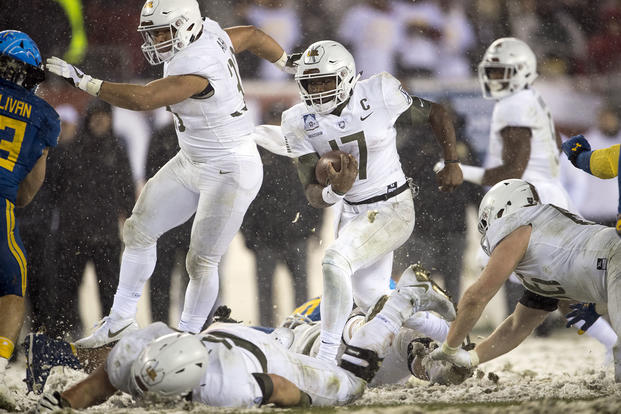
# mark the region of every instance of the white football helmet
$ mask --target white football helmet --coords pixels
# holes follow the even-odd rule
[[[164,396],[175,396],[183,394],[199,386],[207,368],[208,351],[199,336],[187,333],[171,333],[155,340],[146,347],[132,364],[130,374],[131,387],[137,396],[141,396],[146,392],[152,392]]]
[[[534,186],[528,182],[521,179],[508,179],[499,182],[492,187],[485,195],[480,204],[478,216],[478,229],[480,233],[484,235],[493,221],[506,216],[524,207],[534,206],[540,204],[540,198]]]
[[[156,65],[169,60],[179,51],[186,47],[197,38],[202,28],[202,18],[197,0],[147,0],[142,9],[140,19],[140,24],[137,29],[142,35],[144,42],[141,47],[144,56],[151,65]],[[157,43],[154,37],[155,31],[167,28],[170,30],[170,40]]]
[[[316,42],[309,46],[297,63],[297,71],[295,78],[299,88],[300,96],[309,109],[319,114],[327,114],[331,112],[339,105],[347,100],[360,75],[356,73],[355,62],[352,55],[344,46],[337,42],[328,40]],[[335,89],[323,92],[311,93],[308,87],[309,79],[332,78],[336,80]]]
[[[482,90],[483,97],[487,99],[498,99],[512,94],[532,84],[537,77],[537,66],[535,54],[526,43],[518,39],[511,37],[496,39],[487,49],[478,67],[478,75]],[[504,77],[497,79],[492,79],[489,75],[491,70],[500,68],[504,70]]]

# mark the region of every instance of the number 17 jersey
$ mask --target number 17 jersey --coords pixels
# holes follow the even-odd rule
[[[304,103],[297,104],[282,114],[281,128],[287,146],[296,154],[307,154],[316,153],[320,156],[337,149],[353,155],[358,161],[358,177],[345,197],[347,201],[355,202],[386,193],[387,187],[396,182],[398,187],[405,182],[405,176],[402,170],[396,146],[396,131],[394,124],[397,118],[412,105],[412,98],[401,86],[400,82],[388,73],[382,72],[356,84],[349,100],[339,115],[329,114],[323,115],[310,111]]]
[[[0,79],[0,196],[15,204],[19,185],[32,169],[46,147],[56,147],[60,130],[60,122],[58,114],[48,103],[30,91],[13,83]]]

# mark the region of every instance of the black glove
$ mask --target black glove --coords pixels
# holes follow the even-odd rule
[[[572,311],[566,314],[567,321],[566,328],[568,328],[573,325],[581,321],[584,321],[584,323],[579,329],[577,333],[581,335],[586,332],[601,315],[596,312],[594,303],[578,303],[570,305]]]
[[[220,305],[216,310],[213,317],[214,321],[214,322],[229,323],[239,323],[239,321],[235,320],[234,319],[230,317],[231,313],[231,309],[228,306],[224,305]]]
[[[302,58],[303,53],[291,53],[287,58],[287,60],[285,66],[286,67],[292,68],[297,67],[298,63],[296,62]]]

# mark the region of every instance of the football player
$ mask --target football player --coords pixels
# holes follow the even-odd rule
[[[616,228],[617,233],[621,236],[621,178],[618,173],[621,160],[619,155],[620,149],[620,144],[613,145],[607,148],[595,150],[591,151],[591,147],[587,139],[582,135],[578,135],[571,138],[562,144],[562,149],[574,166],[581,169],[586,172],[599,178],[606,179],[617,177],[617,181],[619,186],[619,198]]]
[[[458,305],[457,319],[451,324],[447,339],[440,348],[432,352],[432,358],[449,361],[457,365],[470,368],[509,352],[523,341],[546,317],[548,313],[556,309],[559,300],[574,300],[592,303],[606,303],[612,326],[617,334],[621,331],[621,259],[618,254],[621,248],[621,241],[614,229],[587,221],[553,204],[541,204],[537,190],[533,185],[521,179],[511,179],[498,182],[484,197],[479,208],[478,226],[482,236],[482,246],[490,258],[479,278],[464,294]],[[518,276],[526,290],[512,314],[473,350],[468,352],[458,347],[479,319],[486,305],[513,272]],[[616,383],[621,381],[621,349],[618,339],[613,351]]]
[[[298,155],[298,173],[310,204],[318,209],[336,205],[336,240],[327,249],[322,262],[323,284],[321,345],[317,358],[334,361],[339,347],[345,322],[354,302],[366,313],[387,290],[392,264],[393,251],[406,241],[413,231],[414,221],[413,192],[400,164],[395,141],[397,126],[402,123],[419,125],[422,121],[430,124],[447,160],[446,166],[438,175],[441,189],[450,191],[462,182],[462,174],[458,164],[454,131],[449,115],[442,106],[408,94],[397,79],[385,71],[360,82],[352,55],[339,43],[332,41],[321,41],[310,45],[297,62],[296,81],[303,101],[282,113],[281,130],[290,152]],[[337,172],[333,167],[329,173],[329,184],[324,187],[316,180],[315,167],[322,154],[339,149],[349,154],[341,156],[341,169]]]
[[[41,55],[35,42],[25,33],[14,30],[0,31],[0,207],[3,211],[1,223],[0,262],[0,328],[0,383],[5,383],[2,379],[23,323],[25,310],[24,300],[27,284],[27,263],[25,251],[17,229],[14,211],[15,207],[23,207],[31,201],[44,181],[47,155],[50,147],[56,147],[60,129],[59,115],[49,104],[35,94],[36,86],[45,79]]]
[[[76,343],[79,347],[97,347],[119,339],[122,335],[138,328],[135,318],[138,300],[156,262],[156,241],[161,234],[185,222],[195,213],[186,265],[190,279],[186,292],[184,307],[178,327],[181,331],[199,332],[215,302],[218,291],[218,263],[239,228],[246,210],[258,191],[262,180],[262,165],[252,133],[254,127],[247,110],[235,55],[245,50],[274,63],[281,69],[286,69],[287,55],[273,39],[260,30],[250,26],[223,29],[213,20],[201,17],[197,0],[148,0],[142,8],[138,30],[144,38],[142,50],[147,60],[154,65],[164,63],[164,77],[144,85],[122,84],[95,79],[56,57],[48,59],[47,68],[75,86],[116,106],[133,110],[148,110],[164,106],[172,113],[181,150],[144,186],[130,218],[124,223],[123,236],[125,247],[122,258],[118,288],[109,314],[92,334]]]
[[[567,193],[560,182],[560,161],[561,139],[547,106],[541,96],[532,86],[538,75],[536,56],[526,43],[518,39],[510,37],[497,39],[488,47],[478,67],[479,80],[484,99],[496,100],[492,116],[486,168],[462,165],[464,180],[485,186],[491,186],[504,179],[521,178],[534,185],[543,203],[552,203],[559,207],[573,211],[573,206]],[[601,327],[593,327],[588,333],[608,347],[612,329],[604,323]],[[479,252],[483,263],[487,260],[483,252]],[[511,277],[512,282],[519,282],[515,277]]]
[[[105,364],[96,369],[89,377],[63,392],[45,393],[37,405],[38,412],[49,412],[64,408],[82,409],[103,402],[119,389],[138,398],[149,391],[164,396],[174,396],[189,393],[191,399],[211,406],[241,408],[272,404],[279,406],[338,405],[350,403],[361,396],[368,381],[373,378],[388,348],[404,321],[417,311],[429,310],[438,312],[448,318],[454,317],[455,310],[448,297],[439,290],[432,281],[411,272],[404,276],[377,315],[355,332],[339,365],[292,352],[260,331],[237,324],[215,324],[198,335],[175,332],[160,322],[127,335],[118,342],[107,357]]]

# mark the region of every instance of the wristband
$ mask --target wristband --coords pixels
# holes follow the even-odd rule
[[[337,193],[333,190],[331,185],[327,185],[329,186],[324,187],[322,191],[322,200],[328,204],[334,204],[344,198],[344,194],[339,194]]]
[[[281,70],[285,71],[285,66],[287,62],[288,57],[286,52],[284,50],[283,53],[279,59],[272,63],[275,65]]]
[[[467,352],[470,354],[471,363],[471,367],[469,368],[472,368],[476,367],[479,363],[479,357],[476,351],[474,349],[470,351]]]
[[[466,165],[461,165],[461,168],[464,180],[480,185],[482,184],[483,177],[485,172],[485,168]]]
[[[98,96],[102,85],[103,81],[98,79],[93,78],[89,75],[83,75],[80,81],[77,86],[81,89],[93,96]]]
[[[441,351],[442,352],[448,355],[454,355],[459,349],[459,347],[451,347],[445,342],[442,344]]]

